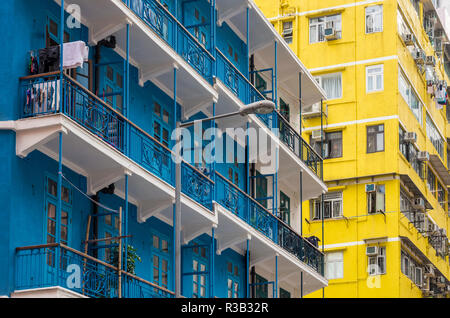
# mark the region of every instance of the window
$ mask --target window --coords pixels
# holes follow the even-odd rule
[[[252,298],[268,298],[268,280],[261,276],[257,274],[255,276],[255,297]]]
[[[413,88],[407,80],[400,68],[399,69],[399,73],[398,82],[399,90],[403,98],[419,122],[421,125],[422,123],[422,105],[416,94],[413,92]]]
[[[386,274],[386,248],[384,247],[378,247],[378,255],[372,256],[368,256],[368,272],[370,276]]]
[[[227,265],[227,297],[230,298],[239,298],[239,285],[240,287],[239,280],[240,282],[239,273],[240,272],[238,266],[234,265],[230,262],[228,262]]]
[[[153,234],[152,237],[153,242],[151,252],[152,252],[153,272],[153,280],[152,282],[156,284],[165,288],[169,288],[169,262],[170,258],[169,249],[169,244],[167,239],[162,236],[158,234]]]
[[[343,98],[342,97],[343,93],[342,84],[342,73],[335,73],[331,74],[328,74],[316,77],[316,80],[319,84],[324,90],[327,96],[327,100]]]
[[[202,246],[193,249],[193,253],[192,268],[194,273],[198,273],[193,275],[193,298],[203,298],[207,297],[206,292],[207,283],[206,279],[208,274],[201,274],[207,271],[207,265],[208,261],[206,258],[206,248]]]
[[[338,218],[343,216],[343,197],[342,192],[330,192],[324,195],[323,199],[324,205],[324,212],[323,210],[324,219]],[[321,220],[321,199],[311,200],[311,220]]]
[[[290,225],[290,199],[286,194],[281,191],[280,192],[280,216],[279,216],[286,224]]]
[[[366,93],[382,91],[384,90],[384,65],[373,65],[375,66],[370,66],[366,67]]]
[[[367,34],[371,33],[382,32],[383,30],[383,6],[381,5],[374,5],[376,6],[372,6],[366,7],[365,11],[366,19],[366,32]]]
[[[57,202],[58,189],[57,182],[47,176],[46,181],[46,202],[45,206],[46,222],[46,240],[47,244],[56,243],[56,223],[57,225],[56,216],[58,203]],[[61,243],[65,245],[69,245],[69,238],[71,226],[70,215],[72,207],[72,191],[65,185],[63,185],[61,194],[62,196],[61,223],[60,231],[61,235]],[[47,255],[47,264],[50,266],[54,266],[55,259],[54,258],[54,251],[49,251]],[[60,266],[63,266],[62,262]]]
[[[439,181],[438,183],[437,181],[437,198],[439,203],[444,210],[445,208],[445,203],[446,205],[445,198],[445,192],[444,188]]]
[[[310,42],[311,44],[319,42],[324,42],[325,38],[324,34],[325,28],[331,24],[334,26],[337,37],[339,40],[342,36],[342,31],[341,14],[336,15],[314,18],[310,18]]]
[[[426,119],[426,129],[427,135],[433,145],[443,160],[444,156],[444,148],[445,142],[435,125],[433,121],[427,112]]]
[[[280,114],[285,118],[287,122],[290,122],[290,108],[289,104],[287,104],[284,100],[280,98]]]
[[[330,253],[326,253],[325,256],[325,277],[328,279],[338,279],[343,278],[343,252],[334,252]]]
[[[372,214],[380,212],[385,212],[385,186],[383,185],[377,185],[375,191],[367,193],[367,197],[368,201],[367,205],[368,207],[368,214]]]
[[[406,252],[402,251],[401,254],[401,269],[402,273],[406,276],[414,283],[419,287],[422,287],[423,281],[423,270],[422,266],[411,257]]]
[[[399,127],[399,132],[400,150],[401,152],[412,166],[413,168],[419,176],[420,178],[424,178],[424,175],[423,170],[424,164],[420,161],[417,158],[418,153],[419,151],[414,144],[407,142],[404,141],[404,137],[406,133],[404,129],[400,126]]]
[[[324,139],[323,144],[324,142],[323,149],[323,155],[324,159],[339,158],[343,156],[342,145],[342,131],[337,132],[333,132],[325,133]],[[316,141],[311,139],[310,143],[313,148],[318,154],[322,154],[322,149],[320,141]]]
[[[436,178],[434,174],[431,169],[428,168],[427,179],[427,185],[431,193],[435,196],[436,192]]]
[[[372,126],[367,126],[367,153],[371,153],[380,152],[384,151],[384,124],[380,125]]]
[[[283,30],[282,35],[285,41],[289,44],[291,44],[293,41],[293,21],[286,21],[284,22],[283,23]]]

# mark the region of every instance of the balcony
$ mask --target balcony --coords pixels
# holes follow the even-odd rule
[[[142,167],[169,185],[175,187],[175,165],[172,159],[173,151],[137,126],[74,80],[68,76],[64,76],[62,81],[63,91],[63,107],[60,111],[60,84],[59,73],[49,73],[36,76],[30,76],[21,79],[21,96],[22,118],[39,118],[43,116],[55,114],[62,114],[69,118],[111,147],[128,157]],[[195,201],[211,211],[214,188],[213,181],[188,163],[182,162],[182,192]]]
[[[81,295],[94,298],[171,298],[175,295],[170,291],[129,273],[121,271],[116,267],[64,245],[56,244],[49,244],[37,246],[16,248],[15,277],[15,287],[16,291],[59,286],[70,290]],[[80,269],[80,284],[76,284],[76,279],[73,279],[74,268]],[[56,263],[56,255],[60,256],[59,269]]]
[[[272,113],[267,115],[257,115],[257,118],[262,121],[267,128],[272,129],[279,128],[279,138],[289,149],[293,153],[311,169],[317,177],[323,180],[323,161],[321,157],[295,130],[284,118],[277,110]],[[217,50],[217,76],[234,95],[238,97],[241,102],[245,105],[254,102],[265,99],[265,98],[248,80],[225,56],[220,50]]]
[[[323,265],[324,257],[322,253],[308,241],[303,238],[293,230],[284,222],[270,212],[263,206],[233,184],[228,181],[225,177],[216,172],[216,202],[250,226],[258,231],[273,242],[291,254],[300,261],[308,265],[315,271],[323,276]]]
[[[159,1],[153,0],[122,0],[138,17],[175,51],[207,81],[212,84],[212,72],[215,59],[209,51],[181,24]]]

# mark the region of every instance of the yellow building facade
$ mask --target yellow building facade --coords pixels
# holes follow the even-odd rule
[[[449,238],[448,186],[450,182],[447,139],[450,135],[446,98],[449,69],[450,51],[445,44],[448,38],[436,13],[436,1],[418,0],[352,1],[348,0],[255,0],[274,26],[314,75],[327,93],[328,100],[324,102],[323,135],[321,131],[320,105],[312,107],[302,112],[302,134],[324,157],[324,174],[329,190],[322,200],[304,202],[302,209],[302,230],[304,235],[322,238],[326,255],[326,275],[330,283],[325,289],[307,296],[310,297],[449,297],[450,271],[448,252]]]

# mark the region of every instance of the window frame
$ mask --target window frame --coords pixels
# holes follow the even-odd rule
[[[336,13],[338,14],[334,14],[317,17],[313,17],[309,18],[309,35],[308,33],[309,39],[309,44],[314,44],[319,43],[326,42],[325,36],[323,34],[323,40],[320,40],[320,26],[322,26],[323,33],[326,27],[327,21],[328,23],[331,17],[339,16],[340,18],[340,30],[336,30],[337,34],[339,31],[339,35],[337,39],[337,40],[342,39],[343,28],[342,25],[342,14],[340,13]],[[316,37],[312,43],[311,38],[312,40],[311,33],[311,29],[312,27],[316,27]],[[323,21],[319,21],[322,17]],[[317,20],[317,22],[313,22],[313,20]],[[335,22],[335,19],[331,21]]]
[[[366,93],[373,93],[380,92],[384,91],[384,64],[379,64],[375,65],[372,65],[366,66]],[[381,66],[381,71],[374,74],[369,75],[369,71],[373,69],[380,68]],[[371,91],[369,88],[369,77],[373,77],[373,87],[374,87]],[[380,76],[381,74],[381,88],[376,88],[377,82],[377,77]]]
[[[367,193],[367,213],[372,215],[375,214],[380,213],[384,213],[386,210],[386,188],[385,184],[378,184],[380,185],[376,185],[376,191]],[[383,196],[383,206],[382,210],[378,209],[377,203],[378,201],[378,195],[380,192]],[[375,195],[375,210],[372,212],[371,210],[373,198],[371,197]],[[382,187],[384,191],[379,191]]]
[[[329,203],[331,208],[330,211],[330,217],[324,217],[324,221],[325,220],[330,219],[341,219],[343,216],[343,191],[333,191],[324,195],[327,196],[335,195],[335,198],[323,198],[324,208],[326,203]],[[322,220],[321,211],[321,199],[315,199],[317,200],[312,200],[310,205],[311,211],[310,219],[314,221]],[[340,202],[340,211],[339,215],[335,216],[334,209],[335,205],[333,204],[336,202]],[[324,209],[324,216],[325,216],[325,207]],[[317,210],[318,207],[318,212]]]
[[[384,122],[383,124],[371,125],[367,125],[366,128],[366,146],[367,154],[377,153],[380,152],[384,152],[385,150],[385,127]],[[374,145],[374,151],[370,151],[369,146],[369,136],[372,136],[373,134],[375,142]],[[383,146],[381,150],[378,150],[378,137],[379,133],[383,135]],[[369,132],[369,128],[377,127],[378,130],[381,126],[383,128],[382,131],[379,130],[375,132]]]
[[[372,5],[365,7],[365,32],[366,36],[368,34],[380,33],[384,31],[384,9],[382,4],[375,4],[377,5]],[[380,14],[380,12],[373,12],[368,14],[367,11],[368,8],[377,8],[381,7],[381,29],[376,31],[368,32],[367,19],[368,15],[372,16],[373,20],[374,22],[375,20],[375,16],[379,14]],[[374,30],[376,29],[375,26],[373,28]]]
[[[373,276],[384,275],[387,273],[387,269],[386,264],[387,266],[386,257],[386,247],[384,246],[378,246],[378,254],[373,256],[367,256],[368,266],[368,270],[367,268],[368,274],[369,276]],[[383,266],[383,270],[380,270],[380,259],[382,262]],[[375,270],[373,273],[371,265],[376,265]],[[371,260],[375,260],[375,264],[371,264]]]
[[[331,252],[325,253],[325,265],[324,274],[327,280],[336,279],[343,279],[344,277],[344,252],[342,251],[335,251]],[[330,254],[331,255],[337,255],[335,254],[339,254],[340,258],[336,260],[329,261],[328,259]],[[328,264],[334,264],[334,268],[333,266],[334,272],[332,276],[331,276],[327,269],[328,269]],[[340,270],[336,271],[336,269],[338,265]],[[337,272],[341,274],[342,275],[333,275],[337,273]]]
[[[343,98],[343,88],[344,90],[343,83],[343,76],[342,72],[335,72],[333,73],[328,73],[320,75],[315,76],[315,80],[317,81],[319,85],[325,92],[326,93],[325,89],[323,86],[323,79],[327,79],[331,78],[335,76],[338,76],[340,80],[341,84],[340,87],[341,85],[340,95],[338,96],[328,96],[327,94],[327,101],[341,99]]]

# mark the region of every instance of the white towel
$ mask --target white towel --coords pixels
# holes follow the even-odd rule
[[[83,67],[83,63],[88,60],[89,52],[89,47],[82,41],[75,41],[77,42],[64,43],[63,50],[64,51],[63,58],[63,69],[70,69],[79,67]]]

